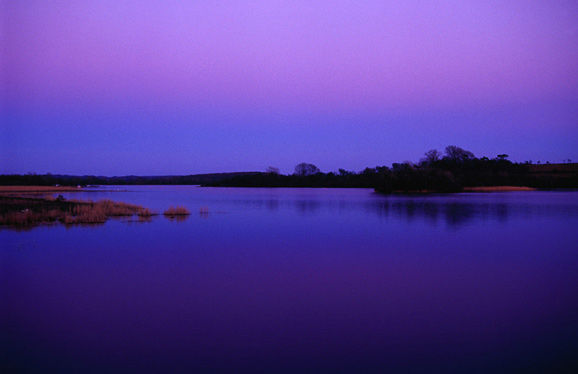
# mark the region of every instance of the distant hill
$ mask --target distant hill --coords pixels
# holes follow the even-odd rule
[[[89,185],[201,185],[215,183],[237,177],[242,176],[252,176],[262,174],[258,172],[233,172],[231,173],[217,173],[203,174],[181,175],[157,176],[117,176],[111,177],[86,175],[82,176],[51,174],[20,174],[0,175],[0,185],[60,185],[64,186]]]

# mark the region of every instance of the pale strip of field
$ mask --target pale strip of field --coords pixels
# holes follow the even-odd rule
[[[64,192],[71,192],[82,191],[82,188],[77,187],[65,186],[0,186],[0,193],[41,193]]]
[[[519,186],[482,186],[478,187],[464,187],[463,191],[466,192],[502,192],[523,191],[534,191],[537,189],[535,188]]]

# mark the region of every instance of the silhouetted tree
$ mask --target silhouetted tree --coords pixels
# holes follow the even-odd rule
[[[348,171],[342,168],[341,167],[338,171],[340,176],[345,176],[354,175],[355,173],[351,171]]]
[[[428,164],[432,164],[440,160],[442,156],[442,155],[438,150],[434,149],[433,149],[431,150],[430,150],[425,153],[425,157],[421,160],[424,163]]]
[[[367,167],[363,170],[362,174],[368,176],[373,175],[377,173],[377,170],[374,168]]]
[[[462,162],[476,158],[472,152],[468,151],[456,146],[447,146],[445,149],[446,154],[446,158],[452,161],[461,162]]]
[[[279,169],[271,166],[264,172],[227,173],[213,174],[173,176],[122,176],[118,177],[76,176],[29,173],[25,175],[0,175],[0,185],[60,185],[64,186],[93,185],[184,184],[199,184],[213,186],[273,187],[348,187],[365,188],[372,187],[381,192],[411,192],[422,191],[455,192],[467,187],[478,186],[528,186],[542,188],[578,188],[578,167],[571,165],[559,168],[538,161],[536,165],[529,161],[522,163],[515,163],[510,161],[507,154],[501,154],[492,159],[486,157],[476,158],[473,153],[455,146],[448,146],[444,157],[440,159],[440,152],[433,150],[426,152],[425,157],[418,165],[410,162],[394,163],[391,168],[382,165],[357,172],[340,169],[338,173],[322,173],[315,165],[304,163],[297,165],[294,174],[288,175],[279,174]],[[571,159],[564,159],[569,163]]]
[[[313,175],[319,173],[320,173],[320,169],[316,166],[312,164],[306,163],[301,163],[297,165],[296,165],[295,169],[294,174],[298,176],[306,176]]]

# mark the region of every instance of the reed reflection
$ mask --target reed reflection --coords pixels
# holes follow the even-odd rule
[[[185,221],[188,220],[189,216],[190,215],[177,215],[173,216],[165,216],[167,219],[173,222],[178,222],[180,223]]]

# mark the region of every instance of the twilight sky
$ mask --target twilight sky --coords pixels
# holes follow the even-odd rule
[[[514,161],[578,161],[578,2],[574,0],[392,1],[280,1],[270,0],[238,1],[102,0],[68,1],[0,0],[0,173],[58,173],[112,175],[149,175],[261,170],[272,164],[289,173],[298,162],[312,162],[325,172],[342,168],[353,170],[405,160],[417,161],[426,150],[455,144],[484,157],[507,152]]]

